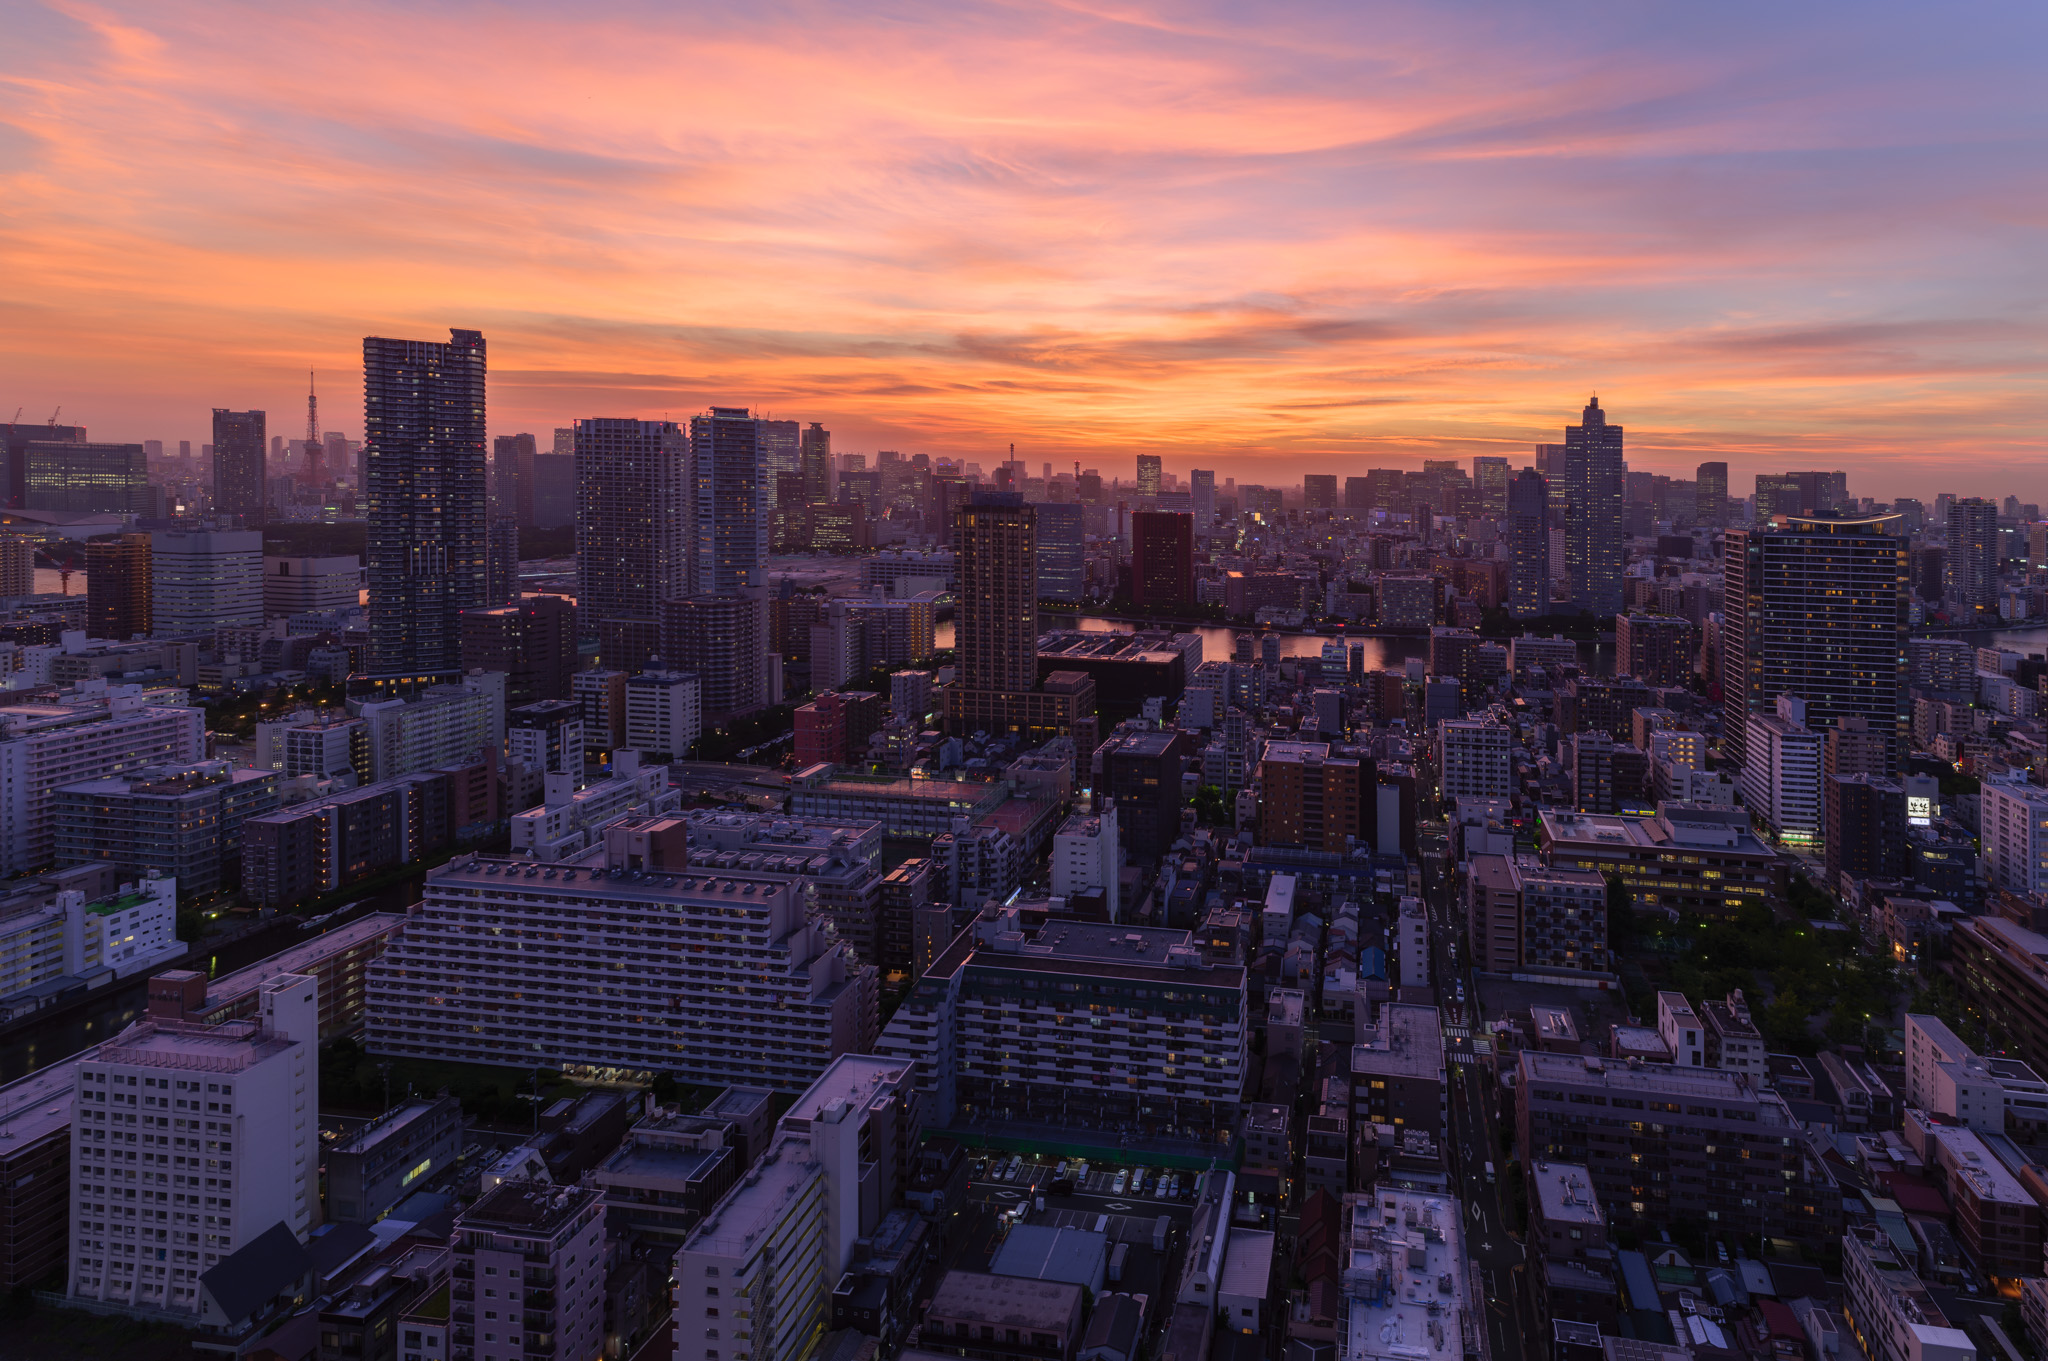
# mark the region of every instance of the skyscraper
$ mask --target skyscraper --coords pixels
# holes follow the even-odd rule
[[[1822,731],[1843,717],[1861,717],[1887,743],[1888,769],[1900,768],[1911,710],[1907,688],[1907,539],[1898,532],[1898,516],[1842,518],[1788,516],[1783,525],[1730,530],[1724,546],[1725,586],[1721,657],[1724,696],[1723,751],[1735,766],[1744,763],[1749,714],[1774,712],[1779,697],[1790,695],[1804,702],[1807,726]]]
[[[152,624],[155,631],[173,635],[210,634],[213,629],[227,627],[260,627],[265,621],[263,535],[260,530],[194,531],[159,531],[151,535]]]
[[[772,489],[779,474],[801,472],[801,460],[799,422],[792,420],[765,420],[761,420],[761,438],[764,465],[763,486]]]
[[[1497,517],[1507,514],[1509,490],[1512,472],[1509,460],[1502,456],[1475,456],[1472,460],[1472,481],[1478,495],[1481,514]]]
[[[1191,517],[1176,512],[1138,512],[1133,515],[1132,541],[1132,597],[1138,608],[1170,608],[1190,603],[1193,595],[1193,542]]]
[[[1720,525],[1725,523],[1727,511],[1728,471],[1726,462],[1703,462],[1696,468],[1696,520],[1703,525]]]
[[[495,516],[489,523],[487,541],[486,603],[491,606],[500,606],[516,601],[520,594],[519,575],[519,523],[509,516]]]
[[[462,611],[484,605],[486,562],[486,344],[479,331],[452,329],[446,343],[367,337],[364,342],[370,646],[368,674],[389,681],[450,677],[461,673],[460,618]]]
[[[150,514],[152,492],[147,479],[146,458],[141,443],[123,444],[91,442],[33,441],[27,445],[25,509],[67,512]]]
[[[1140,454],[1136,456],[1137,478],[1137,491],[1140,496],[1157,496],[1162,491],[1163,477],[1163,461],[1160,455]]]
[[[1080,602],[1085,596],[1085,544],[1083,507],[1077,503],[1043,503],[1035,506],[1038,547],[1038,588],[1041,598],[1071,602]]]
[[[638,670],[655,648],[663,603],[690,594],[694,506],[689,437],[678,422],[590,417],[574,427],[577,500],[578,606],[587,625],[600,637],[600,654],[609,668]]]
[[[1303,503],[1305,509],[1334,509],[1337,505],[1337,480],[1335,475],[1321,474],[1305,474],[1303,481],[1304,498]]]
[[[1372,508],[1371,485],[1368,478],[1360,476],[1350,476],[1345,479],[1344,490],[1344,506],[1348,509],[1361,509],[1368,510]]]
[[[153,631],[150,535],[141,533],[127,533],[90,540],[85,545],[87,584],[86,632],[89,637],[125,641],[139,634],[148,635]]]
[[[1216,485],[1214,470],[1190,469],[1190,491],[1195,527],[1198,531],[1210,529],[1214,524],[1216,515]]]
[[[0,423],[0,449],[5,455],[4,478],[0,478],[0,493],[7,507],[18,508],[25,505],[28,444],[32,442],[85,442],[87,435],[86,427],[48,424]],[[189,456],[190,441],[180,441],[181,457]]]
[[[1987,611],[1996,607],[2000,580],[2000,559],[1996,504],[1979,496],[1954,499],[1949,506],[1946,519],[1947,537],[1945,595],[1950,605],[1973,611]]]
[[[1519,619],[1536,617],[1549,612],[1549,538],[1547,530],[1548,492],[1544,477],[1533,469],[1522,469],[1508,485],[1506,505],[1506,534],[1510,554],[1506,602],[1511,615]]]
[[[665,611],[673,629],[664,636],[689,641],[672,623],[688,614],[735,621],[723,640],[730,644],[722,653],[667,658],[672,665],[688,665],[700,674],[704,714],[751,710],[767,701],[766,559],[768,544],[768,484],[764,477],[761,423],[744,408],[715,407],[691,420],[689,450],[693,504],[690,515],[688,599],[701,602],[689,612]]]
[[[259,410],[239,412],[217,408],[212,411],[214,460],[214,507],[217,514],[239,516],[245,526],[261,526],[266,516],[266,412]]]
[[[1622,514],[1625,473],[1622,427],[1608,424],[1595,396],[1584,409],[1581,425],[1565,427],[1566,569],[1571,603],[1584,613],[1606,617],[1621,613],[1625,549]]]
[[[801,433],[800,465],[804,478],[806,498],[811,504],[827,504],[831,498],[831,433],[816,421]]]
[[[538,451],[535,438],[530,432],[496,437],[493,448],[493,473],[495,481],[495,515],[510,519],[519,527],[534,527],[534,468]]]

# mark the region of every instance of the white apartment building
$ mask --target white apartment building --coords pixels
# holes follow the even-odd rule
[[[1468,1332],[1488,1326],[1475,1312],[1470,1290],[1474,1277],[1463,1249],[1463,1208],[1460,1201],[1431,1193],[1383,1188],[1363,1194],[1346,1196],[1342,1214],[1347,1222],[1342,1355],[1349,1361],[1413,1361],[1417,1354],[1432,1356],[1465,1352]]]
[[[2048,894],[2048,790],[2025,783],[1986,779],[1980,789],[1980,832],[1984,875],[1987,880],[2013,892],[2029,895]]]
[[[1575,666],[1579,664],[1578,649],[1575,641],[1561,636],[1539,637],[1531,635],[1522,635],[1510,640],[1510,667],[1517,673],[1530,669]],[[1554,571],[1551,575],[1562,575]]]
[[[1821,778],[1824,764],[1824,735],[1803,725],[1804,705],[1788,697],[1780,697],[1777,713],[1752,712],[1748,717],[1745,756],[1740,785],[1745,805],[1753,816],[1760,818],[1782,843],[1814,844],[1821,838],[1822,826]]]
[[[222,531],[176,530],[151,533],[152,629],[162,635],[210,633],[219,628],[261,627],[265,619],[263,538],[261,530]]]
[[[1122,860],[1115,802],[1105,797],[1094,812],[1074,813],[1055,834],[1051,864],[1051,890],[1056,897],[1100,893],[1105,897],[1110,922],[1119,920],[1118,888]]]
[[[1439,726],[1439,764],[1442,795],[1448,799],[1507,799],[1513,795],[1512,741],[1506,726],[1477,719],[1446,721]]]
[[[1422,901],[1414,897],[1403,897],[1399,903],[1394,942],[1400,987],[1428,987],[1431,972],[1430,965],[1427,916]]]
[[[272,619],[358,607],[361,597],[362,565],[354,555],[323,557],[263,557],[262,562],[262,601],[265,617]]]
[[[495,1064],[672,1073],[686,1083],[760,1085],[792,1090],[807,1084],[838,1054],[868,1048],[877,1026],[878,976],[804,912],[803,896],[781,877],[693,867],[687,862],[688,825],[676,817],[615,821],[592,848],[557,862],[481,856],[462,858],[429,873],[423,902],[368,972],[367,1047],[376,1053]]]
[[[1968,1334],[1950,1324],[1917,1274],[1916,1263],[1900,1256],[1882,1230],[1874,1226],[1858,1226],[1843,1235],[1844,1314],[1867,1361],[1976,1361],[1977,1351]]]
[[[626,745],[648,752],[666,753],[675,760],[685,757],[701,735],[701,682],[696,672],[651,671],[631,676],[626,683]]]
[[[507,1180],[489,1189],[457,1217],[452,1248],[450,1319],[457,1337],[450,1354],[457,1361],[518,1361],[537,1352],[563,1358],[596,1358],[603,1350],[606,1283],[603,1194],[590,1186],[560,1186],[541,1180]],[[528,1349],[531,1333],[551,1338],[552,1347]]]
[[[1697,1014],[1681,991],[1661,991],[1657,994],[1658,1010],[1658,1032],[1675,1065],[1683,1067],[1706,1067],[1706,1034]]]
[[[674,1260],[675,1361],[804,1361],[830,1322],[832,1296],[859,1238],[871,1232],[892,1203],[896,1161],[915,1145],[922,1122],[904,1061],[846,1054],[803,1093],[780,1122],[767,1152],[693,1229]]]
[[[78,685],[71,700],[15,706],[0,710],[0,875],[42,868],[54,855],[53,794],[60,787],[152,765],[192,763],[205,757],[204,714],[193,708],[148,702],[176,692],[147,695],[137,686],[110,687],[102,682]]]
[[[555,772],[545,777],[545,803],[511,817],[511,849],[516,853],[553,863],[588,848],[601,828],[624,816],[665,814],[680,808],[680,792],[669,785],[667,766],[640,768],[638,751],[623,748],[614,754],[613,775],[576,790],[573,775]]]
[[[88,977],[110,970],[111,977],[127,977],[185,952],[175,935],[176,879],[165,877],[124,884],[111,896],[89,901],[84,890],[60,889],[49,902],[31,898],[0,904],[0,1019],[13,1012],[8,999],[28,989],[67,975]]]
[[[1908,1013],[1905,1019],[1906,1106],[1959,1120],[1973,1130],[2003,1134],[2010,1127],[2040,1127],[2048,1124],[2048,1085],[2031,1066],[2018,1059],[1980,1056],[1936,1016]]]
[[[70,1296],[147,1311],[202,1313],[201,1275],[280,1223],[303,1242],[313,1225],[318,1191],[318,1008],[315,978],[285,973],[262,983],[256,1018],[205,1025],[188,1018],[205,999],[205,978],[181,971],[151,981],[149,1013],[80,1063],[73,1103]]]
[[[370,776],[372,783],[470,760],[483,748],[502,752],[506,733],[505,678],[504,673],[471,673],[458,685],[435,686],[416,699],[375,700],[361,703],[356,712],[368,727]]]
[[[567,774],[580,782],[585,764],[585,739],[581,705],[573,701],[543,701],[522,707],[508,715],[506,754],[508,762],[530,771]]]
[[[358,781],[357,763],[368,763],[369,727],[363,719],[342,714],[307,710],[276,720],[256,724],[255,767],[279,771],[287,779],[304,776],[339,782],[339,788],[353,787]]]

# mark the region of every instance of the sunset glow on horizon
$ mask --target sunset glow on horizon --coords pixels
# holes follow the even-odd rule
[[[1738,495],[1757,471],[1843,467],[1859,496],[1997,490],[2047,502],[2043,13],[2030,8],[1816,7],[953,4],[682,6],[101,4],[29,0],[11,7],[0,65],[0,420],[62,412],[101,439],[205,439],[211,406],[267,408],[273,433],[299,434],[307,369],[319,372],[324,428],[361,434],[361,337],[482,329],[490,342],[490,429],[541,432],[585,416],[683,417],[718,402],[826,424],[837,449],[1023,459],[1130,479],[1137,451],[1257,483],[1498,452],[1522,464],[1595,394],[1627,431],[1630,466],[1688,477],[1700,459],[1727,459]]]

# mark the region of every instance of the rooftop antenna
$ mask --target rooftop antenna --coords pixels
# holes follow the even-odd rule
[[[317,400],[314,371],[309,368],[309,382],[306,451],[308,479],[317,485],[321,480],[321,447],[317,415]]]

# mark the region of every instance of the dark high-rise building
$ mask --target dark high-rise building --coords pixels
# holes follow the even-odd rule
[[[461,613],[484,605],[486,564],[486,345],[480,331],[452,329],[449,343],[366,337],[364,351],[370,640],[367,673],[385,680],[415,680],[461,674]]]
[[[1996,504],[1984,497],[1956,498],[1948,507],[1947,523],[1945,595],[1950,606],[1986,612],[1996,607],[2000,580],[2000,559]]]
[[[519,574],[519,526],[517,521],[509,517],[498,517],[490,522],[487,542],[486,603],[493,606],[515,602],[520,595]]]
[[[560,596],[538,595],[510,605],[464,611],[462,618],[462,661],[464,668],[507,673],[507,706],[569,698],[577,661],[576,606]]]
[[[141,443],[125,444],[85,442],[34,441],[27,444],[25,509],[65,512],[150,514],[152,507],[152,490],[147,481],[146,457]]]
[[[1216,516],[1216,487],[1214,470],[1190,469],[1190,497],[1197,530],[1205,530],[1213,526]]]
[[[1164,608],[1185,605],[1193,600],[1193,550],[1192,517],[1177,512],[1137,512],[1132,515],[1132,597],[1138,608]]]
[[[1391,469],[1369,469],[1366,478],[1368,508],[1386,510],[1407,509],[1404,499],[1404,477],[1401,470]]]
[[[608,667],[616,664],[613,654],[621,652],[623,621],[658,622],[665,602],[690,594],[693,509],[689,438],[679,422],[590,417],[574,426],[577,503],[578,604],[589,629],[599,635]]]
[[[531,433],[497,436],[493,446],[493,474],[495,482],[495,514],[523,527],[534,527],[534,463],[538,452],[535,436]]]
[[[1039,737],[1069,735],[1079,743],[1087,736],[1076,725],[1095,713],[1094,684],[1087,676],[1065,671],[1051,672],[1040,686],[1037,663],[1039,577],[1036,509],[1016,493],[982,492],[955,512],[956,580],[955,681],[943,691],[948,728],[955,733],[1023,731]]]
[[[1139,454],[1136,458],[1137,473],[1136,477],[1137,491],[1140,496],[1157,496],[1163,489],[1163,461],[1161,455]]]
[[[1565,562],[1571,601],[1579,610],[1597,616],[1614,616],[1622,611],[1622,577],[1625,553],[1622,512],[1625,477],[1623,426],[1608,425],[1596,397],[1584,408],[1581,425],[1565,427]]]
[[[1077,503],[1044,503],[1035,505],[1038,558],[1039,590],[1043,599],[1076,602],[1084,599],[1086,562],[1083,507]]]
[[[1350,476],[1345,479],[1344,488],[1344,506],[1348,509],[1361,509],[1368,510],[1372,508],[1371,485],[1368,477]]]
[[[1934,604],[1942,599],[1946,582],[1946,551],[1941,545],[1913,548],[1910,561],[1912,591],[1923,603]]]
[[[1725,462],[1703,462],[1696,467],[1695,515],[1698,523],[1705,525],[1720,525],[1726,523],[1728,490],[1728,468]]]
[[[1724,548],[1725,585],[1721,656],[1724,713],[1722,750],[1733,765],[1743,764],[1749,714],[1772,711],[1781,695],[1805,701],[1808,727],[1822,730],[1842,718],[1860,716],[1887,742],[1888,769],[1899,769],[1912,710],[1908,698],[1906,561],[1907,539],[1897,531],[1897,516],[1835,518],[1791,516],[1780,526],[1730,530]]]
[[[668,661],[699,672],[703,713],[753,710],[767,701],[766,561],[768,546],[768,484],[764,479],[761,423],[744,408],[715,407],[691,420],[689,445],[692,492],[689,586],[690,596],[707,598],[706,608],[722,618],[735,610],[749,615],[726,637],[731,646],[717,656],[702,654],[690,661],[672,657]]]
[[[803,474],[806,499],[813,504],[825,504],[831,500],[831,449],[830,432],[822,427],[822,423],[814,422],[801,433],[800,469]]]
[[[572,528],[576,522],[577,488],[573,450],[568,453],[536,454],[531,478],[533,526],[537,528],[550,529]]]
[[[89,540],[84,547],[87,578],[86,634],[90,637],[123,641],[153,632],[152,609],[153,594],[152,543],[150,534],[127,533]]]
[[[1510,556],[1507,590],[1508,613],[1519,620],[1547,614],[1550,602],[1549,573],[1548,491],[1544,477],[1533,469],[1523,469],[1515,475],[1508,488],[1506,534]]]
[[[1864,774],[1827,774],[1822,778],[1824,854],[1827,882],[1838,883],[1844,871],[1866,878],[1892,879],[1904,877],[1908,869],[1904,787],[1892,779]]]
[[[1755,481],[1755,521],[1759,524],[1769,524],[1776,515],[1801,515],[1801,489],[1796,477],[1790,474],[1757,474]]]
[[[5,451],[4,475],[0,475],[0,492],[7,507],[19,508],[25,505],[28,445],[33,442],[60,442],[83,443],[88,435],[85,427],[48,424],[0,423],[0,451]],[[181,441],[181,446],[189,451],[189,441]]]
[[[263,525],[266,514],[266,414],[263,410],[237,411],[213,408],[213,446],[214,508],[217,514],[238,516],[245,528]]]
[[[1187,734],[1175,728],[1162,731],[1112,734],[1097,750],[1103,777],[1099,792],[1113,798],[1122,848],[1136,859],[1151,861],[1163,856],[1180,834],[1181,782],[1185,763],[1193,754]]]
[[[765,420],[760,421],[760,434],[764,467],[763,484],[772,489],[781,473],[801,473],[801,445],[798,421],[791,420]]]
[[[1337,505],[1337,479],[1335,475],[1315,474],[1305,474],[1304,481],[1304,509],[1334,509]]]
[[[1475,456],[1472,460],[1471,479],[1479,502],[1478,509],[1481,514],[1498,517],[1506,514],[1512,472],[1509,460],[1501,456]]]

